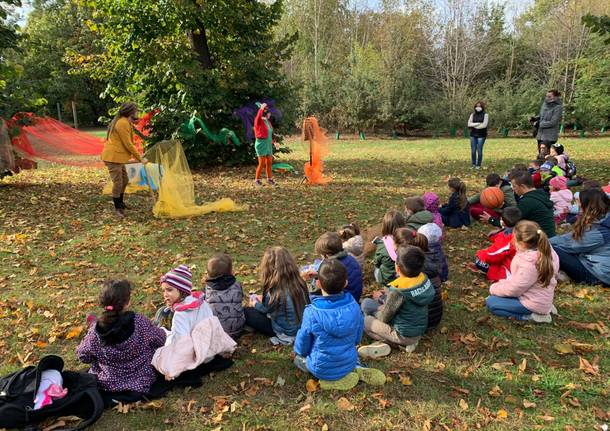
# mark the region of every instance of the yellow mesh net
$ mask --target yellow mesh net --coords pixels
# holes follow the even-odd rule
[[[240,211],[248,208],[244,206],[238,206],[232,199],[224,198],[214,202],[197,205],[195,201],[194,185],[190,169],[188,165],[184,151],[179,141],[163,141],[150,148],[144,156],[151,162],[144,166],[148,180],[158,185],[158,197],[153,209],[154,216],[161,218],[177,218],[192,217],[214,212]]]

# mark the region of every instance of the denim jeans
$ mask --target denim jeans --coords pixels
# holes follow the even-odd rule
[[[361,302],[361,309],[364,315],[374,315],[378,310],[381,304],[380,301],[370,298],[364,298]]]
[[[559,247],[554,248],[554,249],[558,256],[560,261],[560,269],[564,271],[574,282],[588,284],[590,285],[601,284],[601,281],[599,280],[585,268],[576,255],[564,251]]]
[[[523,317],[531,314],[532,312],[521,304],[517,298],[511,297],[500,297],[492,295],[486,298],[486,304],[488,309],[492,314],[503,317],[512,317],[518,320],[525,320]]]
[[[483,146],[487,137],[474,137],[470,136],[471,148],[471,157],[472,165],[480,167],[482,163],[483,153]]]

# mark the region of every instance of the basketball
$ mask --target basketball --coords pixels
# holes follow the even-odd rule
[[[482,191],[480,197],[480,201],[483,206],[489,209],[494,209],[503,207],[504,201],[504,195],[502,191],[497,187],[488,187]]]

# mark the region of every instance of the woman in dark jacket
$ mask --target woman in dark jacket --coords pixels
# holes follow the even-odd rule
[[[551,146],[551,145],[557,142],[563,113],[563,106],[560,98],[561,94],[557,89],[552,89],[547,92],[543,103],[541,107],[540,114],[537,124],[537,132],[536,137],[538,144],[538,152],[540,152],[540,144],[545,143],[548,150]]]
[[[483,155],[483,148],[487,135],[487,130],[489,117],[485,110],[485,103],[479,100],[474,106],[474,110],[471,114],[468,120],[468,126],[470,130],[471,154],[472,168],[476,169],[480,169]]]

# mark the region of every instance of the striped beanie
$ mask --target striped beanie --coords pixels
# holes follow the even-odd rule
[[[192,274],[189,268],[185,265],[179,265],[179,266],[171,270],[161,277],[160,282],[165,283],[175,288],[186,295],[190,295],[192,292]]]

